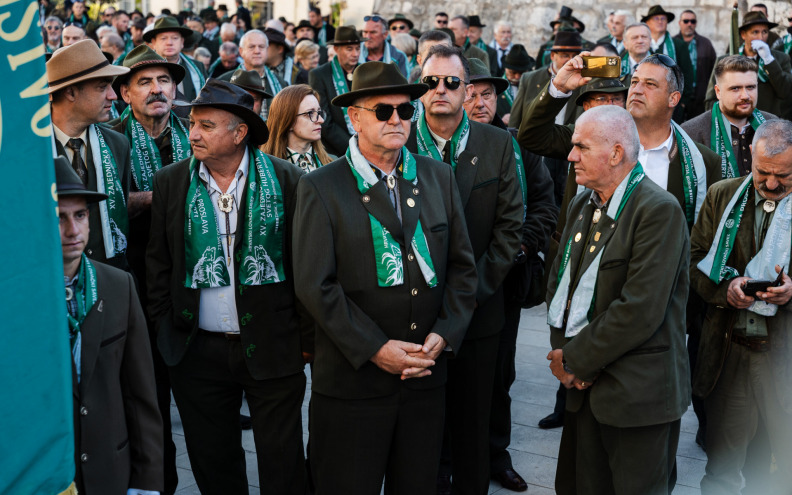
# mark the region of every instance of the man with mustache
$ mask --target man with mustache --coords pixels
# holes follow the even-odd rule
[[[765,479],[775,486],[764,493],[787,493],[792,482],[792,428],[792,394],[789,361],[791,347],[789,333],[792,328],[792,281],[786,273],[790,266],[790,227],[792,212],[792,123],[780,119],[765,122],[757,129],[752,142],[752,174],[722,181],[710,189],[691,237],[691,259],[690,272],[692,286],[708,304],[693,382],[693,393],[704,398],[707,411],[707,463],[705,476],[701,481],[701,494],[739,494],[742,483],[740,472],[745,464],[747,446],[756,435],[760,416],[768,432],[770,447],[779,470]],[[751,280],[778,280],[778,285],[749,292],[747,282]]]
[[[153,175],[159,169],[191,155],[188,122],[177,117],[171,109],[177,85],[185,76],[185,69],[180,65],[169,62],[144,44],[129,52],[122,65],[130,69],[129,73],[116,78],[113,85],[128,106],[119,118],[109,123],[113,130],[125,136],[130,143],[132,164],[129,204],[130,230],[127,258],[137,281],[138,292],[143,308],[147,307],[147,296],[145,253],[150,231]],[[162,416],[165,451],[165,493],[174,493],[178,480],[175,461],[176,449],[171,436],[170,405],[171,392],[167,369],[157,348],[153,326],[148,319],[148,311],[144,310],[150,331],[159,409]]]

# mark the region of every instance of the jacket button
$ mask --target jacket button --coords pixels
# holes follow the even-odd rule
[[[417,288],[413,288],[411,291],[412,296],[417,296],[418,292]]]
[[[86,407],[81,407],[80,410],[80,415],[82,416],[86,416],[88,415],[88,411]]]
[[[86,453],[82,453],[80,457],[81,462],[85,463],[87,462],[89,457],[88,456]]]
[[[410,328],[413,332],[414,331],[417,329],[417,325],[416,323],[412,323],[410,326]]]
[[[410,261],[414,261],[415,258],[413,254],[411,253],[409,254],[408,255],[408,260]]]
[[[370,201],[370,197],[367,195],[363,195],[362,198],[361,198],[364,203],[369,203]]]

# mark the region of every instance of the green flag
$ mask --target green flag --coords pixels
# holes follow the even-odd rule
[[[0,414],[0,493],[19,494],[47,493],[56,494],[66,490],[74,477],[74,449],[71,357],[69,351],[62,262],[54,193],[54,173],[51,131],[43,41],[39,23],[38,3],[34,0],[0,0],[0,74],[4,75],[0,90],[0,174],[3,178],[8,200],[0,217],[0,229],[4,234],[0,249],[3,268],[0,272],[0,309],[4,317],[2,328],[3,347],[0,351],[0,382],[3,386]]]

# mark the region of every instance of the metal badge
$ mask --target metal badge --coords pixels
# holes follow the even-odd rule
[[[600,209],[596,209],[594,212],[592,221],[594,224],[598,223],[601,217],[601,213],[602,214]]]
[[[65,295],[66,301],[71,301],[73,297],[73,290],[69,287],[65,287]]]
[[[346,76],[347,80],[351,82],[353,79],[353,74],[351,73],[350,73],[346,74]]]
[[[369,203],[370,201],[370,197],[367,195],[363,195],[362,198],[361,198],[364,203]]]
[[[775,202],[770,200],[766,200],[763,205],[763,210],[768,213],[772,213],[776,208],[776,204]]]
[[[218,199],[218,206],[221,211],[225,213],[229,213],[232,211],[233,203],[233,196],[229,194],[221,194]]]
[[[578,242],[580,241],[582,237],[582,233],[578,232],[575,236],[574,240],[576,241],[574,242]]]
[[[388,176],[387,177],[387,187],[391,190],[395,189],[396,184],[396,180],[395,176],[391,175],[390,175]]]
[[[594,241],[597,242],[599,241],[601,234],[600,232],[596,232],[594,237]]]

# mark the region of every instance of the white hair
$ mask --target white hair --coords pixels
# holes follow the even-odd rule
[[[237,26],[235,24],[226,22],[221,25],[219,33],[221,37],[221,39],[223,34],[236,35],[237,30]]]
[[[265,44],[265,46],[269,47],[269,42],[266,35],[263,31],[256,29],[248,31],[240,38],[239,44],[240,48],[244,48],[246,44],[246,40],[253,35],[259,35],[263,37]]]
[[[613,105],[602,105],[587,110],[577,120],[576,127],[589,123],[594,124],[592,131],[599,141],[606,143],[611,148],[619,143],[623,148],[625,153],[624,163],[637,163],[639,151],[639,137],[637,128],[633,119],[626,109]]]
[[[104,25],[99,27],[96,31],[96,35],[97,39],[101,41],[103,37],[104,36],[112,33],[117,34],[117,32],[115,28],[111,26]]]
[[[494,32],[498,32],[502,27],[507,27],[511,29],[512,27],[511,23],[510,23],[506,21],[498,21],[494,26]]]
[[[620,9],[622,10],[616,10],[613,14],[614,17],[624,17],[625,21],[625,25],[628,26],[635,23],[635,18],[632,13],[626,10]]]

